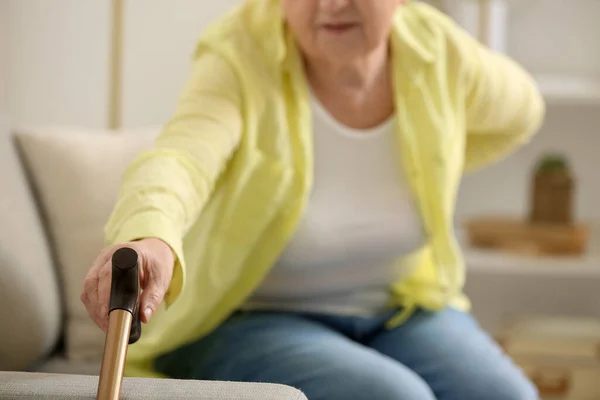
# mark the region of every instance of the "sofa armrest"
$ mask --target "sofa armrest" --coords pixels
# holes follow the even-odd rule
[[[121,399],[128,400],[176,399],[187,400],[306,400],[305,396],[299,391],[287,386],[271,384],[182,380],[138,378],[124,378]],[[95,400],[98,381],[98,376],[53,374],[16,372],[0,372],[0,399],[29,400],[45,399],[52,400]]]

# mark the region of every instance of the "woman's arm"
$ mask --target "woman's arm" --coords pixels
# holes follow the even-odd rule
[[[186,231],[197,218],[208,199],[219,175],[234,151],[240,139],[242,127],[240,86],[234,71],[222,58],[210,53],[203,53],[196,58],[191,75],[187,81],[173,117],[165,127],[152,149],[139,155],[129,167],[124,175],[115,208],[105,228],[106,239],[110,243],[121,243],[142,238],[159,238],[171,247],[176,257],[176,261],[170,287],[165,297],[166,304],[172,303],[178,295],[183,285],[185,266],[182,250],[182,241]]]
[[[510,58],[487,48],[449,17],[432,7],[420,3],[418,7],[428,22],[433,22],[444,37],[442,42],[446,44],[446,58],[448,79],[455,82],[454,87],[462,88],[458,98],[466,114],[466,132],[465,169],[470,172],[502,158],[529,140],[542,124],[545,113],[545,104],[534,80],[523,68]]]
[[[545,104],[534,80],[522,67],[506,56],[493,52],[473,40],[465,40],[464,62],[467,73],[467,84],[466,111],[467,133],[465,160],[465,170],[473,170],[499,160],[529,140],[541,126],[545,113]]]

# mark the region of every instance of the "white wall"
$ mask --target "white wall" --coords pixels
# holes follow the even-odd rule
[[[164,124],[170,117],[189,70],[191,58],[196,43],[204,29],[213,21],[241,1],[237,0],[224,0],[212,2],[193,0],[141,0],[126,1],[125,16],[123,82],[123,126],[131,126]]]
[[[4,71],[0,65],[0,94],[3,88],[2,83],[6,81],[7,105],[0,96],[0,110],[7,109],[14,124],[20,125],[57,124],[82,125],[101,128],[107,126],[110,41],[111,1],[48,0],[0,0],[0,29],[8,31],[10,39],[4,54],[2,39],[7,36],[0,30],[0,57],[9,59]],[[213,2],[193,0],[125,0],[122,120],[123,126],[155,125],[164,123],[170,116],[189,70],[191,57],[195,43],[206,26],[240,1],[232,0]]]
[[[15,125],[60,124],[75,124],[101,128],[106,124],[109,40],[110,1],[52,0],[3,0],[5,24],[10,40],[7,53],[8,63],[6,72],[9,116]]]
[[[8,41],[7,16],[8,4],[6,0],[0,0],[0,116],[6,116],[8,104],[7,103],[7,75],[6,68],[8,61]]]
[[[508,0],[512,5],[510,17],[509,52],[531,70],[559,73],[572,72],[598,75],[600,71],[600,53],[597,39],[600,34],[600,27],[597,20],[600,15],[600,3],[596,0],[556,1],[530,1]]]

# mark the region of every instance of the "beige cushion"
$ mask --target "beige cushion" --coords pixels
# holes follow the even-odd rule
[[[64,286],[66,309],[66,353],[70,360],[92,360],[101,357],[104,344],[104,335],[90,319],[80,300],[80,295],[84,278],[91,264],[104,244],[103,228],[112,210],[122,175],[131,160],[141,151],[150,147],[158,133],[158,128],[132,134],[57,128],[53,129],[30,129],[17,132],[16,136],[38,194],[57,259],[58,269]]]
[[[100,374],[101,366],[101,359],[96,360],[76,361],[72,361],[61,355],[56,355],[44,360],[28,369],[28,372],[60,374],[81,375],[91,375],[96,376]]]
[[[61,327],[61,313],[60,294],[49,248],[40,218],[12,137],[0,120],[0,324],[0,370],[19,370],[24,369],[50,351],[55,345],[59,336]]]
[[[132,400],[161,400],[166,399],[189,400],[306,400],[305,396],[297,389],[283,385],[263,383],[250,383],[167,379],[125,378],[123,382],[121,398]],[[98,385],[98,377],[81,375],[0,372],[0,399],[31,400],[47,399],[58,400],[96,400],[96,392]]]

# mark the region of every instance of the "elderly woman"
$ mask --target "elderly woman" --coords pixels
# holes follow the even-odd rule
[[[91,267],[81,295],[92,319],[106,330],[111,254],[125,245],[140,253],[142,290],[140,318],[146,324],[141,340],[129,349],[128,374],[194,379],[274,382],[298,387],[312,400],[364,399],[393,400],[536,400],[536,389],[476,324],[462,290],[466,270],[452,229],[455,201],[462,173],[497,161],[531,138],[543,120],[544,104],[532,79],[514,61],[486,49],[443,14],[422,3],[399,0],[247,0],[204,33],[198,45],[191,74],[174,115],[151,150],[140,155],[124,174],[120,195],[105,231],[110,244]]]

